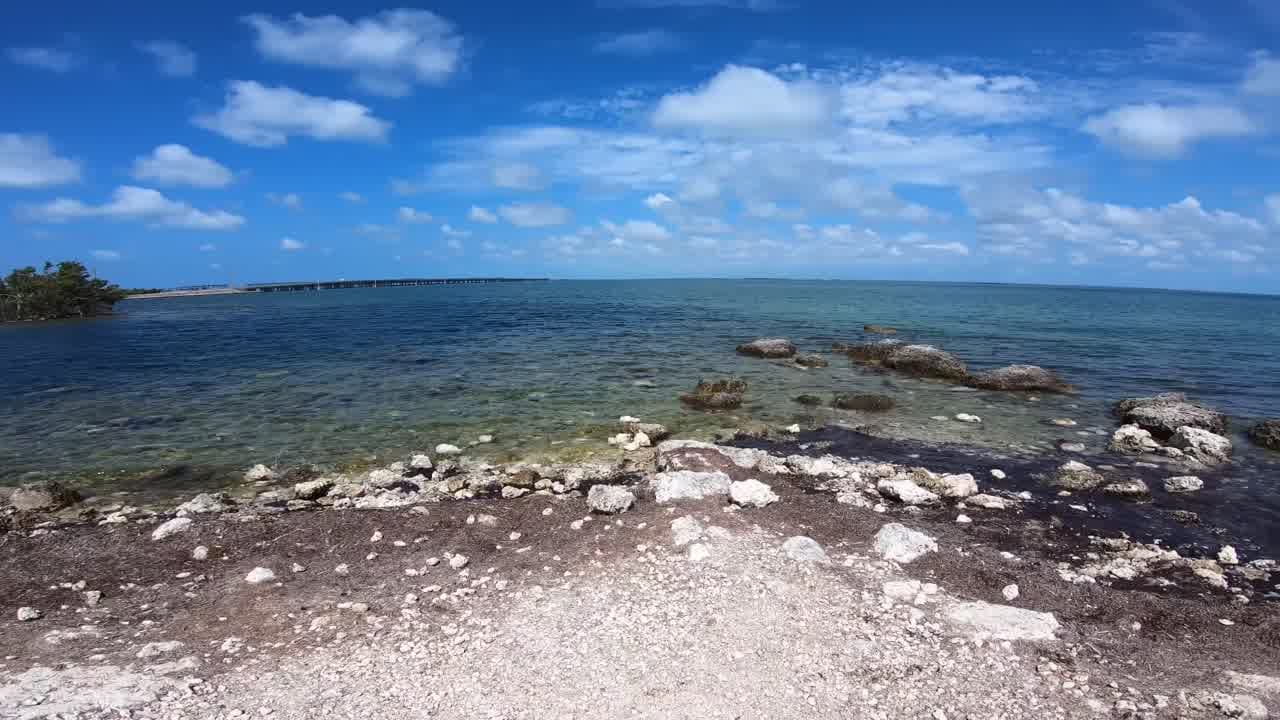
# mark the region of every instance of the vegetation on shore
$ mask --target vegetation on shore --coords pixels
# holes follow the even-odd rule
[[[0,280],[0,322],[40,321],[67,318],[86,318],[110,313],[113,305],[125,297],[125,291],[107,281],[93,277],[82,263],[74,261],[64,261],[55,265],[47,261],[41,271],[31,267],[19,268]]]

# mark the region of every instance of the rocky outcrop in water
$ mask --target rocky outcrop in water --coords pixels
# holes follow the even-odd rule
[[[748,383],[744,380],[735,378],[710,381],[704,380],[699,382],[692,392],[680,396],[680,400],[687,405],[700,409],[711,410],[733,409],[741,406]]]
[[[1252,442],[1264,447],[1274,450],[1280,450],[1280,419],[1273,419],[1260,422],[1250,428],[1248,435]]]
[[[1138,454],[1154,452],[1160,448],[1160,444],[1154,440],[1150,432],[1133,424],[1128,424],[1122,426],[1114,432],[1108,447],[1111,451],[1128,454]]]
[[[1088,465],[1077,461],[1069,461],[1058,468],[1051,481],[1052,486],[1071,491],[1093,490],[1106,482],[1105,477]]]
[[[864,393],[839,393],[834,396],[832,406],[839,409],[850,410],[857,410],[867,412],[882,412],[892,409],[896,404],[893,398],[885,395]]]
[[[797,351],[796,346],[787,339],[775,338],[762,338],[737,346],[736,351],[740,354],[756,357],[773,359],[793,357]]]
[[[1207,465],[1221,464],[1228,461],[1232,450],[1232,443],[1228,438],[1200,428],[1185,425],[1178,428],[1170,439],[1169,444],[1173,447],[1180,449],[1187,455],[1196,460]]]
[[[874,342],[834,346],[844,352],[854,361],[866,365],[884,365],[888,357],[906,345],[902,341],[891,339],[887,339]]]
[[[895,340],[883,340],[873,343],[864,343],[848,346],[846,352],[853,361],[866,365],[886,367],[911,376],[956,380],[962,380],[968,376],[966,365],[955,356],[931,345],[907,345]]]
[[[872,324],[867,324],[863,326],[863,332],[869,334],[894,335],[899,331],[896,328]]]
[[[1068,393],[1072,391],[1072,387],[1055,373],[1035,365],[1016,364],[979,373],[968,378],[966,384],[980,389],[1004,391],[1034,391],[1052,393]]]
[[[1164,393],[1151,397],[1128,398],[1120,401],[1113,407],[1113,413],[1127,424],[1135,424],[1161,438],[1170,438],[1180,427],[1187,426],[1203,429],[1216,434],[1223,434],[1227,427],[1226,415],[1187,400],[1183,393]]]
[[[812,354],[797,355],[794,362],[801,367],[810,368],[821,368],[830,366],[828,360],[820,355]]]

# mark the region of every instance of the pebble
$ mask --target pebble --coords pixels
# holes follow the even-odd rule
[[[1002,480],[1007,478],[1007,474],[1003,470],[999,469],[990,469],[990,474],[994,479]]]
[[[205,546],[201,545],[194,548],[191,554],[192,559],[199,561],[207,560],[209,549]]]
[[[964,514],[958,514],[955,520],[956,523],[965,524],[972,523],[972,519],[968,516]]]
[[[17,617],[18,621],[24,622],[37,620],[43,617],[43,613],[35,608],[23,606],[17,610]]]
[[[468,564],[470,559],[466,556],[461,554],[455,554],[449,559],[449,564],[452,569],[459,570],[464,569]]]
[[[1021,593],[1017,584],[1009,584],[1002,589],[1002,595],[1006,601],[1011,602],[1017,599]]]
[[[244,577],[245,582],[252,584],[259,584],[274,581],[276,578],[274,571],[268,568],[260,567],[256,567]]]
[[[981,423],[982,419],[979,416],[966,413],[957,413],[954,417],[955,420],[968,423]]]
[[[1218,562],[1223,565],[1235,565],[1239,564],[1238,554],[1232,545],[1224,545],[1219,551],[1217,555]]]
[[[345,576],[349,575],[350,570],[348,564],[343,563],[336,566],[333,572],[337,575],[341,576]]]

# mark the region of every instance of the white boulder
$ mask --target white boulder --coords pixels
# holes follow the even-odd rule
[[[1166,479],[1163,484],[1165,491],[1172,493],[1186,493],[1198,491],[1202,489],[1204,485],[1203,481],[1197,476],[1179,476]]]
[[[724,472],[670,471],[654,474],[649,481],[654,492],[656,502],[665,503],[680,500],[694,500],[716,495],[727,495],[730,490],[731,479]]]
[[[944,608],[942,614],[949,621],[974,637],[986,640],[1008,640],[1053,641],[1059,624],[1053,614],[982,602],[955,603]]]
[[[764,507],[780,499],[772,490],[770,486],[755,479],[748,480],[731,483],[729,491],[731,500],[736,504],[741,506]]]
[[[702,536],[704,528],[701,523],[691,516],[685,516],[672,521],[670,525],[672,541],[675,546],[685,546],[697,540]]]
[[[623,512],[631,508],[636,499],[634,494],[624,486],[610,485],[595,485],[590,488],[587,498],[587,505],[595,512],[606,514],[614,514]]]
[[[921,532],[910,529],[898,523],[890,523],[883,526],[877,533],[873,542],[873,549],[884,559],[905,564],[913,561],[929,552],[935,552],[939,549],[936,541],[931,537]]]
[[[188,531],[193,523],[192,519],[188,517],[178,517],[167,521],[154,529],[151,536],[153,541],[161,540]]]
[[[1231,454],[1232,444],[1228,438],[1197,427],[1187,426],[1180,426],[1174,433],[1170,440],[1169,444],[1205,464],[1216,464],[1226,462]]]
[[[276,578],[274,571],[268,568],[260,567],[256,567],[244,577],[245,582],[252,584],[260,584],[274,581]]]
[[[782,546],[783,550],[788,557],[799,562],[829,564],[830,560],[821,545],[811,538],[804,536],[793,536],[784,541]]]
[[[1155,440],[1150,432],[1134,424],[1128,424],[1122,426],[1113,433],[1109,446],[1112,451],[1123,453],[1137,454],[1153,452],[1161,447]]]
[[[263,464],[256,464],[247,471],[244,476],[246,481],[253,482],[268,481],[274,479],[276,475],[272,469]]]
[[[940,499],[935,493],[921,487],[911,480],[907,479],[887,479],[877,482],[877,491],[884,497],[898,501],[908,505],[931,505],[939,503]]]
[[[455,456],[462,453],[462,449],[455,445],[444,443],[436,445],[435,454],[443,456]]]

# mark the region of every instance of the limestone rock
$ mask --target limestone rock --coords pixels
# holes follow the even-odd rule
[[[873,550],[884,559],[904,564],[912,562],[928,552],[936,552],[938,548],[936,541],[930,536],[897,523],[887,523],[877,533],[873,542]]]
[[[462,454],[462,449],[453,444],[441,443],[436,446],[435,453],[440,456],[454,456]]]
[[[783,550],[788,557],[799,562],[829,564],[830,560],[821,545],[811,538],[804,536],[793,536],[784,541],[782,546]]]
[[[320,478],[318,479],[298,483],[293,486],[295,497],[300,500],[305,500],[314,501],[327,495],[335,486],[335,481],[331,478]]]
[[[1274,450],[1280,450],[1280,419],[1270,419],[1258,423],[1251,427],[1248,434],[1251,441],[1261,446]]]
[[[864,411],[865,412],[882,412],[892,409],[896,403],[894,399],[886,395],[869,393],[839,393],[834,396],[832,406],[839,409]]]
[[[977,494],[979,489],[976,481],[972,474],[966,473],[928,477],[921,482],[930,490],[944,498],[955,500],[963,499]]]
[[[954,415],[954,419],[960,422],[979,424],[983,421],[980,416],[967,413],[958,413]]]
[[[412,456],[408,465],[409,470],[414,474],[429,475],[434,468],[433,463],[429,455],[421,453]]]
[[[691,516],[685,516],[672,521],[670,525],[672,541],[675,546],[684,546],[697,540],[703,535],[703,525]]]
[[[1188,401],[1183,393],[1164,393],[1157,396],[1125,399],[1116,404],[1112,411],[1125,423],[1135,424],[1160,437],[1169,437],[1180,427],[1189,426],[1206,430],[1218,434],[1225,433],[1227,425],[1226,416],[1196,403]]]
[[[1054,393],[1068,393],[1073,389],[1055,373],[1035,365],[1016,364],[976,374],[969,377],[966,384],[980,389],[1004,391],[1034,391]]]
[[[829,361],[820,355],[812,354],[797,355],[794,360],[797,365],[807,368],[823,368],[829,366]]]
[[[881,496],[909,505],[934,505],[940,502],[938,495],[918,485],[909,478],[880,480],[876,487]]]
[[[55,511],[73,505],[81,500],[80,494],[75,490],[55,481],[47,481],[16,488],[10,493],[8,503],[15,509],[21,511],[42,512]]]
[[[19,607],[16,614],[17,620],[21,622],[27,622],[37,620],[43,617],[43,613],[36,608],[24,606],[25,607]]]
[[[770,486],[755,479],[748,480],[731,483],[729,491],[731,499],[736,505],[754,507],[764,507],[780,499],[773,491]]]
[[[1136,454],[1155,452],[1160,448],[1160,444],[1153,438],[1150,432],[1134,424],[1128,424],[1122,426],[1114,432],[1108,447],[1112,451],[1121,453]]]
[[[1103,484],[1106,480],[1102,475],[1086,464],[1076,461],[1069,461],[1058,468],[1052,480],[1053,485],[1060,488],[1073,491],[1091,490]]]
[[[226,492],[216,492],[214,493],[201,493],[179,506],[176,510],[181,514],[203,514],[224,512],[234,509],[236,505],[233,499]]]
[[[887,365],[887,360],[892,354],[905,346],[900,340],[885,339],[871,343],[860,343],[845,347],[844,350],[853,361],[869,365]]]
[[[274,480],[277,474],[270,468],[264,464],[259,463],[253,466],[246,472],[244,477],[247,482],[261,482]]]
[[[915,376],[957,380],[967,377],[967,369],[964,363],[953,355],[931,345],[907,345],[896,350],[883,361],[884,365],[900,372]]]
[[[244,578],[245,582],[252,584],[259,584],[271,582],[276,579],[276,575],[272,569],[261,567],[255,567]]]
[[[1205,464],[1220,464],[1228,461],[1232,450],[1232,444],[1229,439],[1221,435],[1200,428],[1189,426],[1182,426],[1177,428],[1170,439],[1169,444]]]
[[[699,409],[710,410],[733,409],[741,406],[747,387],[746,380],[736,379],[722,379],[713,381],[701,380],[692,392],[680,396],[680,400],[686,404]]]
[[[1133,478],[1131,479],[1111,482],[1103,486],[1103,492],[1107,494],[1119,497],[1132,498],[1140,498],[1150,495],[1150,490],[1146,483],[1141,479]]]
[[[587,498],[587,504],[593,511],[604,514],[614,514],[626,511],[633,505],[636,499],[634,494],[624,486],[610,485],[595,485],[590,488]]]
[[[193,523],[192,519],[188,517],[177,517],[163,523],[154,529],[151,536],[153,541],[161,540],[185,532],[190,529]]]
[[[991,640],[1053,641],[1059,624],[1053,614],[982,602],[955,603],[944,608],[942,614],[949,621],[976,637]]]
[[[1163,484],[1165,491],[1172,493],[1186,493],[1198,491],[1203,488],[1204,484],[1202,480],[1196,476],[1179,476],[1166,479]]]
[[[729,476],[722,472],[669,471],[656,474],[649,479],[657,503],[665,503],[679,500],[700,499],[708,496],[729,494],[731,482]]]
[[[763,358],[788,358],[794,356],[797,351],[796,346],[786,339],[772,338],[762,338],[738,346],[736,350],[740,354]]]

